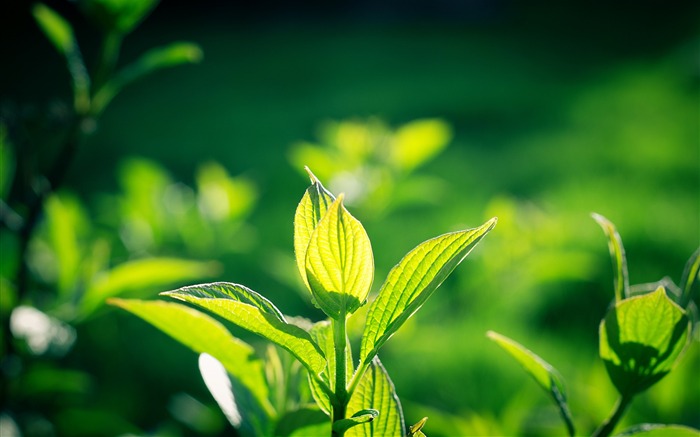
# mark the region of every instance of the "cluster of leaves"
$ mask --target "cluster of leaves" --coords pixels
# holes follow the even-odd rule
[[[700,248],[693,254],[687,263],[679,286],[667,277],[653,284],[641,284],[632,288],[629,283],[626,257],[621,238],[614,225],[602,215],[594,214],[594,218],[608,236],[610,251],[615,271],[614,282],[614,301],[599,326],[599,354],[604,363],[609,376],[620,397],[611,415],[592,433],[596,437],[604,437],[611,434],[634,397],[652,386],[671,371],[690,342],[692,325],[690,314],[697,314],[697,309],[690,298],[700,273]],[[487,335],[522,365],[535,380],[551,397],[558,407],[570,437],[575,435],[575,427],[568,405],[563,379],[557,370],[541,358],[515,341],[490,330]],[[698,436],[698,431],[684,426],[676,425],[642,424],[625,431],[619,435],[662,436]]]
[[[332,191],[345,193],[347,204],[360,208],[369,216],[382,216],[399,207],[438,201],[438,193],[444,188],[441,180],[434,177],[414,174],[417,169],[442,152],[452,140],[453,134],[451,126],[441,119],[417,119],[392,129],[384,122],[376,118],[363,120],[328,121],[320,125],[318,131],[318,142],[300,142],[293,145],[290,151],[290,161],[295,168],[306,166],[316,169],[320,178],[327,181]]]
[[[263,363],[254,353],[253,348],[234,337],[215,319],[188,306],[168,302],[113,299],[112,303],[134,313],[200,354],[200,366],[205,382],[233,425],[258,435],[412,435],[422,435],[423,420],[406,430],[401,406],[392,383],[378,356],[379,349],[418,309],[496,223],[495,218],[476,228],[445,234],[423,242],[408,253],[391,271],[368,310],[357,362],[353,358],[351,343],[347,330],[347,320],[367,302],[374,276],[373,254],[370,241],[361,223],[348,212],[343,204],[343,194],[335,198],[310,171],[311,183],[298,206],[295,215],[294,247],[299,273],[314,302],[329,319],[315,323],[286,317],[266,298],[243,285],[222,282],[185,287],[163,294],[204,309],[260,336],[286,350],[302,365],[308,376],[308,389],[317,405],[313,408],[302,403],[271,402],[270,395],[280,383],[279,372],[263,371],[277,366]],[[268,353],[268,362],[275,361],[274,354]]]

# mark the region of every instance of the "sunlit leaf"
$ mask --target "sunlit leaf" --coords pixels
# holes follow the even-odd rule
[[[690,322],[684,310],[667,297],[663,287],[659,287],[656,291],[620,301],[610,309],[600,325],[599,333],[600,337],[599,352],[614,385],[623,396],[631,396],[653,385],[671,370],[688,341],[690,329]]]
[[[184,64],[196,63],[200,62],[203,56],[201,48],[194,43],[180,42],[161,47],[155,48],[150,50],[144,54],[136,61],[116,73],[112,79],[103,86],[95,96],[93,102],[93,110],[97,113],[101,112],[118,93],[126,86],[156,71]]]
[[[630,428],[616,435],[616,437],[668,437],[700,437],[700,430],[680,425],[648,424],[641,424]]]
[[[376,299],[370,306],[361,344],[360,361],[364,363],[369,362],[379,349],[402,324],[422,306],[429,297],[469,253],[485,234],[489,232],[496,225],[496,218],[492,218],[483,225],[477,228],[445,234],[422,243],[412,250],[391,270]]]
[[[425,417],[420,420],[420,421],[413,425],[409,427],[409,431],[407,435],[407,437],[425,437],[425,435],[422,431],[422,429],[425,425],[429,417]]]
[[[365,302],[372,283],[374,272],[374,265],[370,241],[361,223],[351,215],[342,204],[342,194],[329,208],[312,233],[306,254],[306,272],[310,288],[317,304],[328,316],[336,320],[354,312]]]
[[[495,332],[489,331],[486,335],[504,350],[523,366],[523,367],[535,380],[552,398],[557,405],[564,421],[570,436],[576,435],[573,423],[566,399],[565,389],[558,372],[551,365],[522,345],[511,339]]]
[[[349,437],[394,436],[404,436],[405,430],[403,412],[393,384],[377,356],[375,357],[352,395],[347,408],[348,413],[353,414],[361,410],[373,409],[379,411],[379,416],[370,422],[350,428],[345,435]]]
[[[242,419],[241,414],[236,403],[232,385],[225,367],[214,357],[206,353],[202,353],[199,357],[199,369],[205,384],[230,424],[237,428],[241,425]]]
[[[80,307],[80,316],[84,318],[91,314],[104,303],[107,298],[138,290],[162,289],[168,286],[188,280],[200,279],[203,277],[210,276],[218,270],[218,263],[193,261],[173,258],[146,258],[126,262],[115,267],[98,278],[89,286],[84,295]]]
[[[128,300],[113,298],[108,303],[124,309],[141,318],[184,345],[198,353],[206,353],[216,358],[230,374],[252,393],[256,400],[270,417],[275,414],[268,398],[269,391],[264,377],[262,361],[257,357],[252,347],[244,342],[232,336],[222,324],[213,318],[201,312],[187,306],[176,303],[157,301]]]
[[[358,425],[365,424],[371,422],[378,417],[379,413],[376,409],[366,409],[365,410],[361,410],[355,413],[351,417],[335,421],[332,425],[332,429],[335,433],[342,434],[349,429]]]
[[[400,168],[406,171],[410,171],[419,166],[442,151],[452,139],[452,132],[450,126],[442,120],[436,119],[425,119],[423,120],[416,120],[406,124],[397,129],[394,138],[392,153],[393,162]]]
[[[220,283],[207,284],[185,287],[162,294],[202,307],[228,320],[241,327],[259,335],[286,349],[302,363],[318,379],[325,369],[326,360],[318,346],[311,338],[308,332],[297,326],[287,323],[283,316],[271,302],[252,290],[237,284]]]
[[[621,300],[630,296],[627,263],[624,247],[620,236],[613,223],[601,215],[593,213],[592,216],[604,231],[608,239],[608,244],[610,253],[615,271],[614,286],[616,303]]]
[[[312,183],[306,191],[296,209],[294,221],[294,244],[296,260],[299,271],[302,278],[307,287],[309,286],[306,274],[306,254],[312,234],[318,223],[325,214],[331,204],[335,201],[335,197],[327,190],[308,168],[306,168]]]

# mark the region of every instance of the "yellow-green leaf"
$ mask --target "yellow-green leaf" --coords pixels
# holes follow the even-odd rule
[[[653,385],[670,371],[688,342],[691,324],[684,310],[672,301],[667,295],[663,287],[659,287],[656,291],[646,294],[622,300],[610,309],[600,325],[599,333],[600,337],[599,352],[614,385],[623,396],[631,396]]]
[[[452,139],[452,131],[450,125],[439,119],[424,119],[422,120],[416,120],[406,124],[396,130],[392,147],[392,159],[395,164],[403,170],[410,171],[419,166],[442,151]]]
[[[314,298],[319,307],[330,317],[337,320],[353,313],[365,302],[372,283],[374,272],[374,265],[371,245],[368,237],[361,223],[351,215],[342,204],[342,194],[329,208],[312,233],[306,254],[306,275]]]
[[[700,430],[685,426],[679,425],[649,424],[641,424],[628,429],[619,434],[614,437],[696,437],[700,437]]]
[[[412,250],[391,270],[376,299],[370,306],[361,344],[360,361],[367,364],[380,348],[401,325],[421,307],[430,296],[474,247],[496,224],[496,218],[492,218],[480,227],[451,233],[445,234],[422,243]]]
[[[592,216],[604,231],[608,239],[608,244],[610,253],[615,271],[614,286],[616,303],[621,300],[630,296],[627,263],[624,247],[620,236],[614,224],[600,214],[593,213]]]

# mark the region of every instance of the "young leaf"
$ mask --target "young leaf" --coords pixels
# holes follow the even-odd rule
[[[200,62],[203,56],[201,48],[195,44],[184,42],[180,42],[161,47],[155,48],[150,50],[144,54],[136,61],[115,74],[113,78],[102,87],[95,95],[93,101],[93,112],[100,113],[119,92],[126,86],[158,70],[184,64]]]
[[[627,263],[624,247],[620,236],[613,223],[601,215],[593,213],[592,216],[604,231],[608,239],[608,244],[610,253],[615,271],[614,285],[615,291],[615,300],[617,302],[630,296]]]
[[[545,391],[549,393],[559,409],[562,417],[567,427],[568,433],[571,437],[575,435],[575,431],[572,418],[566,400],[565,390],[559,374],[551,365],[522,345],[511,339],[493,331],[487,331],[487,336],[496,343],[523,366],[523,367]]]
[[[103,304],[106,299],[129,291],[162,288],[175,283],[187,280],[198,279],[209,276],[218,269],[218,263],[192,261],[173,258],[145,258],[126,262],[115,267],[98,278],[89,285],[80,303],[79,312],[79,318],[84,319],[91,315]]]
[[[698,248],[691,256],[686,264],[681,281],[682,292],[680,304],[685,309],[691,300],[693,288],[700,278],[700,248]]]
[[[121,308],[143,319],[174,339],[198,353],[207,353],[215,357],[226,369],[235,378],[252,394],[257,402],[269,417],[273,417],[275,412],[269,400],[269,393],[267,384],[264,377],[262,361],[257,358],[252,347],[244,342],[232,336],[223,325],[211,317],[185,305],[160,301],[153,301],[129,300],[113,298],[109,300],[110,304]]]
[[[343,198],[342,193],[318,223],[311,236],[306,254],[306,276],[313,295],[320,308],[330,317],[337,320],[357,310],[365,301],[370,289],[374,273],[373,257],[370,241],[362,225],[344,207],[342,203]]]
[[[358,411],[349,418],[342,419],[337,421],[333,423],[332,427],[332,431],[337,434],[342,435],[349,429],[358,425],[369,423],[379,416],[379,412],[374,409],[366,409]]]
[[[294,221],[294,246],[297,265],[301,276],[308,289],[309,286],[306,274],[306,254],[312,234],[318,223],[325,214],[331,204],[335,201],[335,197],[327,190],[308,168],[306,168],[312,183],[305,193],[296,209]]]
[[[613,383],[621,395],[629,397],[653,385],[671,370],[688,341],[690,329],[690,322],[684,310],[668,298],[663,287],[659,287],[656,291],[620,301],[610,309],[600,325],[599,333],[600,337],[599,352]]]
[[[326,360],[319,347],[311,338],[308,332],[297,326],[287,323],[283,316],[271,302],[252,290],[237,284],[219,282],[186,287],[163,293],[162,294],[202,307],[228,320],[241,327],[259,335],[286,349],[302,363],[312,374],[316,378],[320,378],[325,368]]]
[[[627,429],[621,433],[616,435],[616,437],[696,437],[700,437],[700,430],[680,425],[648,424],[641,424]]]
[[[492,218],[480,227],[472,229],[445,234],[422,243],[412,250],[391,270],[376,299],[370,306],[361,344],[360,361],[367,364],[376,354],[379,349],[403,323],[421,307],[429,297],[469,253],[485,234],[489,232],[496,225],[496,218]]]
[[[348,430],[345,435],[349,437],[392,436],[405,436],[405,429],[402,409],[393,384],[377,356],[372,361],[369,368],[364,374],[357,387],[351,397],[347,408],[347,412],[357,412],[362,410],[373,409],[379,411],[379,416],[371,422],[356,426]]]
[[[420,421],[413,425],[409,427],[409,431],[407,435],[407,437],[426,437],[424,433],[422,432],[422,428],[423,428],[428,419],[428,417],[423,417]]]

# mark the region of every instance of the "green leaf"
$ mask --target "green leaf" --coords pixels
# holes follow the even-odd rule
[[[306,254],[312,234],[318,223],[325,214],[331,204],[335,201],[335,197],[326,189],[307,167],[306,169],[311,179],[312,184],[306,191],[299,204],[296,209],[294,221],[294,244],[297,266],[302,279],[310,291],[306,273]]]
[[[537,355],[517,342],[493,331],[487,331],[488,338],[494,341],[504,350],[523,366],[523,367],[535,380],[552,398],[557,405],[564,421],[570,436],[575,435],[575,431],[572,418],[566,400],[566,396],[565,389],[558,371]]]
[[[427,421],[429,417],[425,417],[420,420],[420,421],[413,425],[409,427],[409,431],[407,435],[409,437],[425,437],[425,435],[422,431],[422,429]]]
[[[404,436],[405,430],[403,412],[393,384],[377,356],[372,361],[370,366],[364,374],[357,387],[351,397],[347,408],[347,412],[358,412],[363,410],[372,409],[379,411],[379,416],[371,422],[356,426],[348,430],[345,435],[349,437],[392,436]]]
[[[105,273],[88,286],[80,305],[79,317],[83,319],[89,316],[102,305],[107,298],[138,290],[161,289],[169,285],[188,280],[193,280],[212,275],[219,267],[218,263],[212,262],[202,262],[171,258],[146,258],[126,262],[117,266]]]
[[[610,309],[600,325],[599,333],[600,337],[599,349],[600,357],[604,360],[609,376],[621,395],[629,397],[653,385],[671,370],[688,341],[691,324],[685,312],[667,296],[663,287],[659,287],[656,291],[620,301]]]
[[[412,250],[391,270],[376,299],[370,306],[361,344],[360,361],[365,364],[373,358],[379,349],[397,330],[401,325],[421,307],[430,296],[468,254],[486,233],[493,229],[497,220],[493,218],[477,228],[445,234],[422,243]]]
[[[72,29],[71,25],[57,13],[42,3],[38,3],[33,7],[32,12],[37,23],[45,35],[61,55],[65,58],[70,75],[72,80],[76,110],[80,113],[86,112],[90,104],[89,97],[90,79]]]
[[[222,363],[212,356],[206,353],[202,353],[199,357],[199,369],[206,386],[224,415],[232,426],[239,428],[242,422],[242,417],[237,405],[231,381],[225,368]]]
[[[55,256],[58,270],[57,284],[59,296],[65,297],[77,289],[82,255],[82,249],[79,243],[79,237],[84,233],[89,225],[89,221],[80,203],[74,197],[53,195],[47,199],[44,206],[45,210],[48,239]]]
[[[94,113],[100,113],[119,92],[126,86],[147,76],[155,71],[180,65],[200,62],[203,57],[202,49],[196,44],[185,42],[179,42],[149,50],[136,61],[121,70],[97,92],[93,100],[93,109]]]
[[[351,215],[342,205],[343,195],[341,194],[329,208],[324,216],[319,222],[311,236],[306,254],[306,272],[309,285],[318,306],[330,317],[336,320],[344,318],[346,314],[352,314],[365,302],[372,283],[374,272],[374,265],[371,245],[368,237],[360,222]]]
[[[592,216],[604,231],[608,239],[608,244],[610,253],[615,271],[614,286],[616,303],[621,300],[630,296],[627,262],[624,247],[621,238],[613,223],[603,216],[593,212]]]
[[[330,433],[330,422],[328,416],[318,409],[306,407],[286,412],[278,421],[274,431],[275,436],[284,437],[294,435],[298,435],[306,437],[316,436],[327,437]],[[319,428],[323,431],[314,431]]]
[[[254,397],[258,403],[271,418],[276,413],[270,404],[268,387],[264,375],[262,360],[258,359],[252,347],[246,343],[232,336],[222,324],[206,314],[182,304],[158,301],[129,300],[112,298],[109,303],[128,311],[144,320],[179,342],[198,353],[206,353],[216,358],[232,376],[236,378]]]
[[[680,425],[648,424],[641,424],[627,429],[621,433],[616,435],[616,437],[629,437],[633,436],[646,437],[700,437],[700,430]]]
[[[125,34],[129,32],[150,13],[153,8],[158,4],[158,0],[80,0],[79,5],[88,18],[91,20],[103,30],[109,32],[116,31],[120,33]]]
[[[374,409],[367,409],[358,411],[349,418],[342,419],[337,421],[333,423],[332,427],[332,431],[337,434],[341,435],[349,429],[358,425],[365,424],[371,422],[379,416],[379,412]]]
[[[397,129],[394,138],[392,146],[392,160],[399,168],[408,172],[419,166],[441,152],[448,144],[452,138],[452,132],[450,126],[440,119],[426,119],[422,120],[416,120],[406,124]]]
[[[325,370],[326,360],[318,345],[312,340],[308,332],[297,326],[288,323],[276,307],[261,295],[241,285],[222,282],[185,287],[162,294],[202,307],[228,320],[241,327],[259,335],[282,347],[287,350],[301,362],[312,374],[316,378],[322,379],[321,375]]]
[[[699,281],[700,275],[700,248],[698,248],[691,256],[686,264],[681,281],[682,293],[680,302],[681,306],[685,308],[691,300],[694,286]]]

